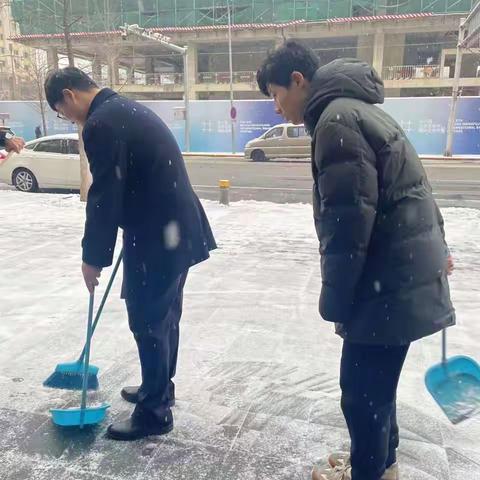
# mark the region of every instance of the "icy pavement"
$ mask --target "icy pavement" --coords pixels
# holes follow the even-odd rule
[[[47,414],[50,407],[77,406],[79,393],[44,389],[41,384],[58,362],[75,360],[83,343],[88,299],[80,275],[80,241],[83,224],[83,207],[75,195],[22,194],[14,191],[0,191],[0,478],[12,480],[130,480],[151,479],[174,480],[308,480],[312,464],[325,461],[328,453],[346,446],[349,440],[339,406],[338,372],[341,342],[318,316],[317,302],[320,285],[318,250],[312,223],[311,205],[241,202],[226,208],[206,201],[205,205],[221,247],[209,261],[193,270],[187,283],[177,384],[176,430],[165,437],[154,437],[133,443],[117,443],[103,438],[108,422],[83,432],[56,430]],[[440,359],[440,336],[415,343],[410,352],[399,389],[399,420],[401,428],[400,462],[403,480],[480,480],[480,417],[452,427],[427,393],[422,382],[425,370]],[[458,326],[449,332],[449,354],[480,355],[480,210],[448,209],[444,210],[448,236],[458,266],[451,285],[458,314]],[[94,339],[93,362],[100,367],[101,390],[91,398],[91,402],[106,401],[112,404],[108,420],[130,413],[131,407],[119,397],[121,386],[138,382],[139,371],[136,352],[119,295],[118,278]],[[109,271],[104,272],[99,294],[105,286]]]

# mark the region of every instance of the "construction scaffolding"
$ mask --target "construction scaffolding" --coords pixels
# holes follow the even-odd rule
[[[147,28],[227,25],[228,19],[228,3],[230,5],[233,24],[281,23],[294,20],[319,21],[337,18],[343,18],[393,14],[422,13],[436,13],[440,14],[469,12],[477,0],[240,0],[69,0],[71,17],[77,20],[71,30],[87,32],[113,30],[124,24],[136,24]],[[23,34],[60,33],[65,0],[11,0],[13,16]]]

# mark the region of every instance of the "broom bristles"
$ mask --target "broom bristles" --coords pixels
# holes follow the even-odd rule
[[[72,390],[81,390],[83,387],[83,372],[63,372],[55,371],[43,384],[45,387],[52,388]],[[87,390],[97,390],[99,387],[99,383],[96,374],[88,374],[87,379]]]

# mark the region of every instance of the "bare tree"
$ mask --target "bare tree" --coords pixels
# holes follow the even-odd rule
[[[78,129],[80,164],[80,200],[84,202],[87,200],[88,191],[92,182],[92,178],[83,144],[82,128],[79,124]],[[69,66],[74,68],[75,64],[74,55],[71,37],[71,28],[79,19],[71,20],[70,4],[70,0],[63,0],[63,21],[62,28],[64,36]]]
[[[72,44],[70,32],[71,27],[75,24],[78,20],[71,21],[70,8],[70,0],[63,0],[63,22],[62,26],[66,47],[68,61],[70,68],[75,66],[73,49]]]
[[[46,117],[47,105],[45,97],[44,84],[47,72],[48,72],[48,65],[44,55],[43,58],[38,51],[35,51],[33,57],[25,67],[32,81],[32,92],[31,96],[36,102],[34,105],[35,110],[40,114],[41,118],[43,135],[48,135],[48,129]]]

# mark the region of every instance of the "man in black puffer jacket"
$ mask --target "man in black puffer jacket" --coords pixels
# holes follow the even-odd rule
[[[445,241],[442,217],[433,197],[424,169],[413,147],[398,124],[375,104],[384,103],[383,83],[371,66],[358,60],[340,59],[318,69],[318,59],[311,50],[291,41],[272,53],[258,72],[258,84],[263,93],[275,100],[276,110],[289,121],[298,124],[304,122],[312,137],[313,200],[315,225],[320,244],[322,279],[320,313],[325,320],[336,323],[336,332],[344,339],[340,377],[342,396],[341,404],[351,438],[351,454],[334,454],[329,459],[330,467],[322,471],[314,470],[313,479],[372,480],[399,478],[395,454],[399,439],[396,418],[396,392],[399,378],[410,343],[455,324],[455,316],[450,297],[447,275],[454,268]]]

